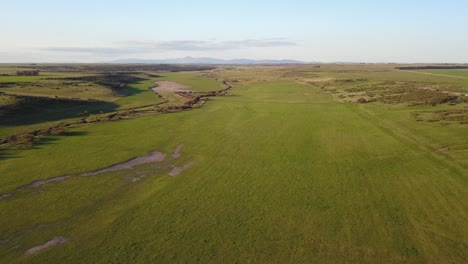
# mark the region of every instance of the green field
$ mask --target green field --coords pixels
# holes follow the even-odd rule
[[[49,77],[51,76],[0,76],[0,83],[15,82],[33,82],[44,79]]]
[[[14,96],[25,96],[47,100],[49,98],[74,99],[86,100],[91,99],[100,101],[102,103],[78,103],[48,104],[49,107],[37,106],[32,105],[22,111],[16,110],[16,114],[6,117],[0,116],[0,137],[6,136],[56,124],[60,121],[67,121],[71,122],[93,113],[118,111],[154,105],[164,102],[164,99],[150,90],[156,81],[167,80],[174,81],[191,87],[197,91],[214,91],[224,88],[220,82],[203,76],[201,72],[193,73],[189,72],[177,73],[170,73],[166,72],[158,73],[160,77],[152,77],[145,73],[132,74],[146,79],[138,82],[126,84],[124,95],[117,94],[110,88],[100,84],[91,82],[79,82],[60,80],[64,78],[95,75],[89,72],[80,73],[48,72],[48,75],[27,77],[19,76],[0,76],[0,106],[12,105],[21,100]],[[1,83],[8,84],[2,87]]]
[[[0,263],[370,263],[466,263],[468,252],[468,126],[465,122],[468,106],[462,93],[468,86],[466,80],[396,71],[389,67],[335,65],[318,68],[305,66],[275,67],[242,67],[220,70],[209,77],[200,72],[182,73],[151,72],[160,75],[129,86],[132,92],[114,102],[116,110],[155,104],[164,100],[149,90],[157,80],[167,80],[189,86],[195,91],[210,91],[224,88],[222,81],[226,80],[234,86],[227,96],[210,97],[203,106],[184,111],[148,115],[116,121],[70,127],[64,135],[43,137],[29,149],[0,149],[0,193],[12,193],[10,197],[0,199]],[[15,191],[18,187],[40,180],[92,171],[129,160],[156,150],[166,154],[164,161],[142,165],[129,170],[115,171],[87,177],[75,176],[63,181]],[[67,241],[29,255],[25,251],[60,236]],[[190,165],[177,176],[168,176],[172,168]],[[14,128],[0,126],[5,134],[14,133]],[[355,100],[364,96],[369,103],[357,104]],[[171,155],[180,146],[180,158]]]
[[[424,72],[432,73],[433,74],[448,75],[460,77],[468,77],[468,70],[425,70]]]

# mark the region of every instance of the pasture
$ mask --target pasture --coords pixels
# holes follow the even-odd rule
[[[464,94],[468,87],[466,79],[397,71],[389,66],[329,65],[319,67],[305,66],[240,67],[224,68],[202,72],[179,72],[147,71],[139,75],[143,80],[126,85],[129,92],[106,102],[113,107],[88,111],[88,117],[143,107],[145,113],[114,121],[70,125],[64,134],[40,136],[30,147],[19,149],[4,147],[0,149],[0,263],[11,263],[335,263],[465,263],[468,258],[468,124],[468,101]],[[151,89],[156,81],[170,81],[203,92],[223,89],[222,80],[234,85],[226,96],[209,97],[203,105],[179,111],[148,112],[146,108],[171,99],[173,95],[158,96]],[[87,176],[82,175],[146,155],[154,150],[165,156],[163,160],[128,169]],[[0,135],[10,136],[21,131],[50,126],[52,121],[31,115],[34,122],[14,124],[14,116],[8,124],[0,124]],[[52,122],[66,122],[79,116],[79,110]],[[30,254],[30,250],[49,241],[62,241]],[[27,185],[59,176],[68,176],[35,187]],[[64,111],[58,108],[45,115],[58,115]],[[9,97],[0,106],[12,105]],[[366,98],[366,103],[357,103],[358,98]],[[441,93],[423,93],[428,90]]]
[[[468,77],[468,70],[427,70],[423,72],[433,73],[432,74],[446,75],[462,77]]]

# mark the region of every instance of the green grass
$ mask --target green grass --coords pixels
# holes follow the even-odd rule
[[[0,91],[10,92],[14,94],[45,97],[56,95],[67,97],[87,99],[90,98],[104,101],[99,104],[95,103],[91,104],[87,103],[77,104],[55,104],[47,109],[42,107],[36,111],[22,112],[21,116],[8,119],[0,120],[0,137],[8,136],[13,134],[30,132],[35,129],[53,126],[62,121],[69,122],[75,121],[79,118],[91,113],[108,112],[162,102],[163,100],[152,92],[149,89],[154,81],[149,80],[134,84],[129,84],[127,89],[130,93],[124,97],[113,96],[110,89],[97,85],[81,87],[67,86],[57,90],[47,86],[42,87],[28,86],[21,88],[1,88]],[[14,102],[11,97],[3,95],[0,99],[0,106],[10,104]]]
[[[53,76],[48,76],[40,75],[38,76],[0,76],[0,83],[10,83],[22,82],[20,83],[35,82],[44,79],[52,77]]]
[[[28,83],[9,87],[0,88],[0,92],[11,94],[31,96],[50,97],[74,98],[87,99],[92,99],[106,101],[112,101],[119,98],[113,94],[111,89],[98,85],[89,83],[81,84],[64,84],[59,81],[45,81],[36,85],[32,85]]]
[[[100,105],[96,105],[92,107],[85,106],[69,106],[65,105],[61,108],[56,107],[48,109],[40,109],[26,113],[22,113],[21,117],[17,119],[17,124],[13,126],[6,120],[0,120],[0,137],[3,137],[18,133],[25,133],[35,129],[47,127],[55,125],[62,119],[69,122],[83,116],[83,113],[96,113],[101,111],[106,112],[118,110],[122,110],[149,105],[154,105],[165,100],[150,90],[156,80],[162,80],[162,78],[151,78],[138,83],[130,84],[126,87],[128,92],[126,96],[120,97],[113,95],[111,89],[94,84],[90,86],[82,84],[78,85],[60,85],[61,81],[51,80],[44,80],[35,85],[29,84],[23,84],[6,88],[0,88],[1,91],[11,94],[46,97],[55,96],[69,98],[93,99],[106,101]],[[186,85],[202,90],[210,91],[220,89],[221,83],[215,80],[203,77],[200,77],[200,73],[180,73],[176,74],[172,73],[165,74],[164,79],[180,82]],[[11,101],[8,96],[4,96],[4,98],[0,100],[0,104],[5,105]],[[172,100],[172,94],[169,94],[167,99]],[[61,77],[70,76],[70,74],[64,75],[62,73]]]
[[[468,77],[468,70],[424,70],[424,72],[426,72],[434,74],[447,75],[461,77]]]
[[[11,198],[0,200],[0,209],[5,217],[0,218],[0,234],[15,241],[0,247],[0,258],[6,263],[161,263],[195,262],[200,263],[265,263],[314,263],[321,262],[338,263],[462,263],[468,258],[468,208],[465,202],[468,197],[467,169],[456,161],[434,152],[417,143],[402,130],[407,118],[405,114],[385,117],[396,120],[389,123],[379,119],[386,111],[337,102],[328,94],[316,88],[289,81],[275,81],[236,86],[232,96],[212,99],[200,109],[83,127],[73,130],[81,135],[49,138],[34,149],[0,153],[1,191],[8,191],[34,180],[98,169],[157,149],[169,154],[180,144],[185,144],[180,161],[168,159],[169,164],[181,164],[194,160],[194,166],[176,177],[167,177],[169,169],[145,165],[133,171],[114,172],[92,177],[81,177],[19,193]],[[23,256],[24,251],[60,235],[70,238],[68,242],[31,256]],[[438,138],[429,135],[441,132],[428,124],[414,122],[415,131],[429,130],[425,133],[410,135],[422,141]],[[146,174],[147,178],[135,183],[127,179],[134,174]]]
[[[446,124],[439,122],[425,122],[422,124],[415,124],[416,120],[411,117],[411,113],[421,111],[429,111],[451,109],[457,109],[461,107],[457,106],[447,106],[441,105],[436,107],[428,106],[418,106],[414,107],[398,106],[385,106],[381,104],[369,104],[361,106],[366,113],[370,113],[376,122],[382,122],[393,127],[397,127],[400,134],[414,143],[420,146],[424,146],[429,150],[435,152],[440,149],[448,146],[451,150],[442,154],[454,160],[459,164],[461,164],[468,169],[468,141],[467,124],[461,124],[457,122],[453,122]]]
[[[119,99],[114,102],[119,105],[120,109],[123,109],[155,104],[163,101],[164,100],[154,93],[151,89],[154,85],[155,80],[152,79],[133,84],[128,85],[129,91],[128,95]]]

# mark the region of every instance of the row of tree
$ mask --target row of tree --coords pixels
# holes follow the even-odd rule
[[[32,70],[28,71],[18,71],[16,72],[16,76],[37,76],[39,75],[39,71],[37,70]]]

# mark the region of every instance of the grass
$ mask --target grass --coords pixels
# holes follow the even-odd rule
[[[446,75],[461,77],[468,77],[468,70],[425,70],[424,72],[435,74]]]
[[[23,83],[34,82],[44,79],[49,78],[52,76],[47,76],[41,75],[39,76],[0,76],[0,83],[12,83],[19,82]]]
[[[0,107],[2,107],[7,106],[16,102],[17,101],[17,97],[16,99],[15,97],[2,94],[0,94]]]
[[[90,86],[85,86],[63,85],[57,90],[55,86],[50,86],[49,82],[36,85],[25,85],[22,87],[15,86],[12,88],[0,88],[1,91],[14,95],[18,95],[35,96],[47,101],[49,97],[90,99],[103,100],[102,102],[61,102],[57,103],[51,102],[48,107],[44,107],[44,102],[37,106],[17,103],[22,99],[16,99],[12,96],[4,95],[0,97],[0,107],[4,106],[17,104],[17,114],[21,112],[20,116],[15,116],[3,117],[0,121],[0,137],[8,136],[16,133],[25,133],[34,129],[50,127],[62,121],[71,122],[94,113],[109,112],[151,104],[155,104],[164,101],[152,92],[149,89],[154,81],[148,80],[139,83],[129,84],[126,89],[129,93],[124,97],[113,95],[110,89],[94,84]]]
[[[9,87],[0,88],[0,91],[5,93],[19,95],[49,97],[51,96],[65,98],[69,98],[92,99],[106,101],[112,101],[118,99],[118,97],[114,95],[110,89],[99,85],[89,83],[87,84],[65,84],[59,81],[48,81],[33,85],[28,83],[24,83]]]
[[[412,121],[407,109],[374,104],[364,105],[337,102],[330,94],[316,87],[286,80],[237,83],[231,96],[211,99],[200,109],[74,128],[75,136],[48,137],[33,149],[3,152],[0,168],[1,191],[8,191],[35,180],[93,170],[143,155],[156,149],[169,154],[180,144],[185,144],[180,161],[167,157],[168,164],[180,165],[193,160],[194,166],[176,177],[167,177],[169,169],[147,164],[132,171],[115,172],[92,177],[80,177],[22,192],[0,201],[0,209],[6,217],[0,218],[1,239],[13,240],[0,247],[0,259],[7,263],[113,263],[172,263],[183,262],[216,263],[274,262],[425,263],[463,263],[467,258],[468,217],[467,198],[467,167],[457,160],[430,150],[433,145],[466,143],[465,127],[457,125],[454,129]],[[147,88],[152,80],[132,86],[140,92],[117,101],[122,107],[153,102],[155,98]],[[69,242],[30,256],[23,256],[24,251],[60,235],[67,237]],[[148,175],[141,182],[131,182],[128,178],[134,175]],[[187,75],[171,74],[171,80],[187,80]]]
[[[119,99],[114,102],[119,105],[120,109],[123,109],[137,107],[145,105],[152,105],[163,101],[163,99],[161,98],[152,91],[151,92],[151,87],[153,87],[154,79],[151,79],[134,84],[130,84],[128,91],[129,91],[128,95]]]

